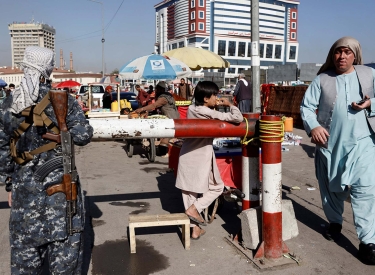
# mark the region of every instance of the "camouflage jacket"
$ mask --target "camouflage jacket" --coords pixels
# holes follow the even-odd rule
[[[24,118],[7,110],[10,104],[3,104],[3,108],[0,112],[0,174],[3,178],[11,176],[12,202],[10,221],[10,231],[12,243],[27,244],[38,246],[56,240],[62,240],[67,237],[66,222],[66,207],[65,194],[61,193],[57,193],[51,196],[47,195],[46,190],[49,186],[60,183],[62,179],[63,169],[59,168],[48,174],[46,178],[41,182],[34,179],[34,172],[47,161],[55,157],[57,152],[52,150],[35,155],[33,160],[23,165],[19,165],[14,162],[10,156],[9,143],[10,139],[13,135],[13,131],[17,129]],[[69,96],[68,105],[68,111],[66,121],[75,145],[82,146],[90,142],[93,132],[93,130],[86,119],[79,104],[73,97]],[[32,125],[20,138],[17,144],[17,149],[21,152],[30,151],[50,142],[42,138],[39,129]],[[84,225],[84,218],[82,197],[79,189],[77,204],[77,213],[74,217],[73,222],[74,229],[82,230]],[[58,126],[51,103],[43,110],[49,118]],[[40,88],[38,102],[48,93],[50,85],[40,84]]]

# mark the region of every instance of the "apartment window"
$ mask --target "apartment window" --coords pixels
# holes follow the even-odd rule
[[[229,41],[228,48],[228,56],[235,56],[236,48],[236,42],[234,41]]]
[[[266,49],[266,58],[272,58],[273,50],[273,46],[275,45],[271,44],[267,44]]]
[[[296,22],[292,22],[292,29],[296,29]]]
[[[191,19],[195,19],[195,11],[192,11],[191,14]]]
[[[199,23],[199,30],[204,30],[204,23]]]
[[[179,42],[179,48],[181,48],[185,46],[184,43],[184,41],[180,41],[182,42]]]
[[[238,68],[238,74],[242,73],[245,69],[246,68]]]
[[[222,40],[219,40],[218,43],[218,55],[225,55],[226,53],[226,41]]]
[[[204,7],[204,0],[199,0],[199,7]]]
[[[204,19],[204,12],[203,11],[199,11],[199,19]]]
[[[230,73],[234,74],[235,72],[235,68],[228,68],[228,73]]]
[[[191,0],[191,8],[194,8],[195,6],[195,0]]]
[[[282,47],[281,45],[276,45],[275,48],[275,59],[281,59],[281,55]]]
[[[261,42],[259,52],[260,58],[263,58],[264,54],[264,44],[262,43]]]
[[[291,60],[295,60],[296,58],[296,46],[291,46],[290,48],[289,55],[289,59]]]
[[[192,23],[191,26],[191,31],[195,31],[195,23]]]
[[[172,45],[172,49],[177,49],[177,43],[173,43]]]
[[[297,13],[296,12],[292,12],[292,19],[296,19],[297,17]]]
[[[248,42],[248,48],[247,53],[247,57],[251,57],[251,42]]]
[[[238,56],[241,57],[245,57],[245,52],[246,42],[239,42],[238,49]]]

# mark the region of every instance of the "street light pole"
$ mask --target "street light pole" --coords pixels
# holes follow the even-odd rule
[[[104,41],[105,43],[104,34],[104,7],[102,2],[94,0],[87,0],[93,2],[100,4],[101,4],[102,21],[102,40],[101,38],[102,46],[102,78],[104,78]]]

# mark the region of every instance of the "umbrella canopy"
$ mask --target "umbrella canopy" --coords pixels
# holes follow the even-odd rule
[[[122,67],[119,71],[119,75],[124,79],[138,79],[161,80],[170,80],[178,78],[190,76],[192,72],[186,64],[174,58],[165,57],[160,55],[150,55],[137,58],[129,62]]]
[[[168,57],[172,57],[177,59],[183,62],[188,65],[191,70],[196,71],[202,69],[213,69],[228,68],[231,64],[219,55],[215,53],[201,48],[189,47],[183,47],[181,48],[175,49],[164,53],[163,55]]]
[[[100,83],[119,83],[120,85],[120,79],[118,77],[114,76],[107,76],[103,78],[100,81]]]
[[[0,87],[6,87],[7,85],[7,84],[4,80],[0,79]]]
[[[57,84],[55,87],[58,88],[69,88],[77,86],[78,86],[82,85],[78,82],[72,80],[68,80]]]

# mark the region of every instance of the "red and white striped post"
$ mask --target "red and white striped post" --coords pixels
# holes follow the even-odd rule
[[[289,251],[282,239],[282,168],[281,145],[283,134],[282,122],[280,117],[268,115],[262,115],[260,119],[260,135],[262,154],[262,168],[263,172],[262,193],[262,226],[263,240],[254,258],[260,258],[264,257],[268,259],[278,259],[282,257],[283,253],[287,253]]]
[[[242,145],[242,193],[246,194],[242,202],[242,211],[247,209],[252,208],[259,206],[259,191],[260,187],[259,176],[259,147],[254,142],[250,142],[250,143]],[[254,119],[258,120],[260,115],[259,113],[247,113],[242,115],[247,119]]]

